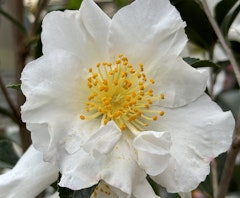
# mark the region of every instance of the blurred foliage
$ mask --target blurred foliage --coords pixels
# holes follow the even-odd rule
[[[240,107],[240,91],[235,78],[232,67],[227,59],[223,61],[213,60],[213,52],[218,41],[217,37],[205,13],[199,0],[169,0],[176,7],[184,21],[186,21],[187,26],[185,30],[190,42],[198,46],[207,53],[211,60],[201,60],[197,58],[189,57],[185,57],[184,60],[189,64],[196,68],[203,67],[208,67],[212,68],[212,72],[216,75],[220,72],[224,72],[226,76],[221,92],[216,97],[216,102],[226,111],[231,110],[236,118],[238,115]],[[240,11],[240,5],[235,6],[240,0],[221,0],[216,6],[214,10],[214,15],[217,22],[230,47],[233,51],[238,62],[240,65],[240,45],[239,41],[230,41],[227,36],[230,28]],[[22,24],[5,10],[1,6],[5,1],[0,0],[0,15],[4,17],[21,30],[26,37],[27,42],[26,45],[30,46],[30,56],[35,59],[42,55],[41,31],[41,19],[37,25],[37,31],[33,38],[29,38],[29,28],[27,24],[33,25],[27,16],[35,14],[36,7],[29,9],[25,9],[26,14],[25,17],[26,24]],[[18,159],[18,156],[13,146],[13,142],[4,137],[0,139],[0,168],[9,168],[14,166]],[[66,198],[88,197],[94,190],[95,186],[79,191],[73,191],[66,188],[58,188],[61,197]],[[60,10],[69,9],[74,10],[79,9],[82,0],[70,0],[64,5],[52,4],[47,6],[43,12],[48,12],[54,10]],[[196,192],[200,192],[205,197],[213,197],[212,176],[211,172],[204,182],[202,182]],[[235,167],[233,176],[231,182],[229,193],[235,193],[240,191],[240,166],[238,163]],[[162,197],[175,198],[180,196],[176,194],[167,194],[166,191],[149,178],[150,183],[157,194],[160,193]],[[218,176],[220,179],[226,157],[226,154],[222,154],[217,158],[218,170]],[[0,114],[9,118],[16,122],[10,110],[0,106]],[[132,0],[113,0],[114,5],[118,9],[132,2]],[[16,89],[20,89],[20,85],[16,84],[10,84],[6,87]]]
[[[11,168],[15,165],[19,158],[14,148],[13,147],[13,142],[7,139],[2,139],[0,138],[0,169],[7,168]]]

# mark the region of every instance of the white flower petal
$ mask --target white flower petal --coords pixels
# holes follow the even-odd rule
[[[149,184],[146,179],[146,174],[143,169],[138,166],[134,159],[134,154],[132,151],[131,145],[126,142],[123,136],[110,155],[106,165],[103,168],[100,174],[102,179],[107,183],[112,186],[116,188],[129,195],[133,195],[135,197],[140,198],[144,198],[148,197],[151,198],[155,198],[156,196],[153,190]]]
[[[57,11],[52,12],[45,17],[43,21],[42,34],[41,36],[43,44],[43,54],[47,54],[60,49],[65,50],[74,54],[80,57],[86,66],[91,66],[96,64],[96,61],[105,60],[107,56],[107,38],[110,21],[110,18],[91,0],[84,0],[82,3],[79,11],[67,11],[63,12]]]
[[[24,119],[28,119],[28,110],[30,113],[29,118],[33,122],[41,122],[40,118],[42,117],[37,114],[37,112],[31,113],[31,111],[38,111],[44,113],[48,110],[53,108],[60,111],[62,110],[63,112],[68,111],[72,113],[78,112],[81,107],[85,102],[87,96],[82,100],[82,96],[85,90],[83,89],[81,83],[85,80],[86,72],[86,68],[85,71],[82,63],[79,58],[70,53],[63,51],[59,51],[51,54],[45,55],[38,59],[28,64],[27,65],[22,73],[21,78],[22,83],[21,87],[24,94],[27,98],[27,102],[22,106],[23,116]],[[48,114],[49,117],[52,113]]]
[[[105,154],[105,155],[112,151],[112,150],[115,146],[121,137],[122,134],[120,130],[113,120],[107,124],[108,125],[102,127],[94,134],[84,143],[83,148],[88,152],[95,157],[99,156],[99,154]]]
[[[44,152],[44,159],[54,161],[57,157],[58,148],[57,148],[62,141],[66,141],[70,138],[67,138],[68,134],[77,133],[81,133],[81,138],[87,140],[91,135],[99,126],[99,122],[97,121],[88,125],[86,120],[82,126],[83,121],[79,117],[84,109],[86,100],[88,95],[82,87],[81,83],[86,74],[84,73],[83,68],[80,67],[81,63],[77,57],[64,51],[53,52],[51,55],[46,55],[28,64],[24,70],[21,77],[22,83],[22,89],[27,99],[26,103],[22,107],[22,117],[25,122],[32,133],[33,143],[36,148]],[[40,126],[35,126],[39,124]]]
[[[154,176],[159,174],[165,170],[168,164],[168,161],[170,157],[170,153],[171,141],[170,133],[166,132],[161,132],[148,131],[140,133],[134,140],[133,143],[134,148],[137,150],[138,160],[137,160],[139,165],[150,175]]]
[[[100,170],[101,170],[104,165],[105,159],[98,159],[98,160],[89,154],[90,153],[85,152],[83,148],[79,149],[78,151],[71,154],[70,154],[63,148],[60,152],[61,156],[60,157],[61,159],[59,163],[60,171],[62,175],[59,185],[60,186],[69,188],[73,190],[78,190],[90,187],[98,183],[101,179],[99,175]]]
[[[15,198],[20,196],[26,198],[32,198],[36,196],[40,193],[52,183],[57,180],[58,176],[58,171],[57,167],[56,167],[51,164],[44,162],[43,163],[42,154],[36,150],[31,146],[24,154],[13,169],[6,173],[0,176],[0,197],[5,198]]]
[[[149,78],[153,78],[155,81],[153,87],[155,95],[162,93],[165,95],[165,99],[160,101],[160,105],[166,107],[177,107],[185,105],[197,99],[203,93],[206,88],[207,80],[208,76],[206,72],[197,70],[193,68],[183,61],[181,57],[170,57],[166,58],[156,59],[156,61],[149,64],[146,68],[146,73],[148,74]]]
[[[103,181],[100,181],[99,183],[92,194],[90,198],[119,198],[119,196],[113,191],[112,190],[110,186]]]
[[[169,1],[161,0],[156,1],[148,0],[136,0],[130,5],[123,8],[113,16],[112,22],[110,28],[110,34],[109,38],[110,44],[110,54],[114,57],[121,53],[128,57],[132,65],[133,64],[143,62],[148,62],[158,57],[163,57],[171,55],[177,56],[183,49],[187,41],[187,38],[184,31],[185,24],[182,20],[178,12],[175,7],[171,5]]]
[[[167,169],[158,176],[152,178],[166,188],[170,192],[188,192],[196,188],[200,182],[204,180],[207,174],[209,174],[209,164],[212,159],[228,149],[231,143],[232,137],[232,133],[234,129],[234,120],[232,115],[229,111],[224,113],[214,102],[212,102],[208,96],[204,94],[194,102],[184,107],[172,109],[164,109],[165,113],[161,120],[161,122],[157,124],[153,123],[149,127],[154,130],[165,130],[171,133],[172,146],[170,152],[173,157],[169,162]]]

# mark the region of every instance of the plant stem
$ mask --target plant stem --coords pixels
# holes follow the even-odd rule
[[[21,123],[21,118],[19,112],[17,111],[15,106],[11,98],[10,97],[8,92],[2,79],[1,73],[0,75],[0,85],[1,89],[6,101],[15,117],[18,125],[22,124]]]
[[[226,53],[233,68],[239,87],[240,85],[240,71],[236,60],[231,50],[227,44],[224,38],[218,25],[212,15],[210,11],[207,3],[206,0],[202,0],[202,2],[203,8],[217,36],[223,48]]]
[[[240,113],[239,116],[235,130],[232,143],[229,151],[227,157],[224,167],[223,172],[220,183],[219,188],[217,195],[217,198],[225,198],[225,197],[227,193],[230,182],[235,165],[235,161],[238,154],[240,150]]]

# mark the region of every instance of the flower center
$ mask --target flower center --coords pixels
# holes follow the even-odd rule
[[[90,120],[99,117],[103,117],[101,122],[104,126],[112,119],[122,131],[128,128],[132,131],[142,131],[149,125],[149,121],[155,121],[158,119],[158,115],[163,116],[165,112],[152,109],[151,106],[155,100],[165,99],[163,93],[158,96],[154,96],[153,89],[150,87],[156,82],[152,79],[148,79],[144,72],[144,65],[140,62],[136,71],[133,66],[129,63],[127,58],[120,54],[115,62],[115,63],[106,62],[98,63],[95,69],[89,68],[90,75],[87,82],[87,85],[91,92],[86,102],[86,114],[80,115],[80,119],[84,120],[86,119]]]

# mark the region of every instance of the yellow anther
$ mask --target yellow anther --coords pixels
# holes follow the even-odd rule
[[[116,64],[120,64],[121,63],[121,59],[120,61],[119,59],[115,61]]]
[[[93,73],[92,76],[94,79],[99,76],[98,75],[97,73]]]
[[[153,120],[157,120],[158,118],[156,115],[152,117]]]
[[[104,119],[104,124],[105,126],[108,122],[108,120],[106,119]]]
[[[150,79],[150,82],[153,84],[156,82],[152,79]]]
[[[160,95],[161,99],[165,99],[165,96],[162,92]]]
[[[156,82],[152,79],[149,80],[144,72],[144,66],[141,62],[136,68],[136,65],[132,65],[127,61],[129,60],[120,53],[118,57],[113,63],[106,61],[96,64],[95,71],[91,66],[88,70],[89,76],[86,81],[90,92],[84,108],[88,114],[86,117],[84,115],[80,115],[80,119],[85,120],[83,119],[89,120],[102,117],[102,124],[106,125],[109,121],[113,120],[123,132],[128,126],[130,130],[135,129],[139,131],[145,130],[145,127],[150,125],[146,121],[159,119],[155,113],[163,117],[164,113],[165,112],[154,109],[151,105],[157,100],[164,99],[164,95],[163,93],[158,97],[154,96],[151,86]]]
[[[152,100],[150,99],[147,100],[149,104],[152,104]]]
[[[139,85],[139,89],[142,90],[144,90],[144,86],[143,85]]]
[[[133,121],[136,120],[136,116],[131,116],[129,119],[129,121]]]
[[[92,88],[92,86],[91,82],[88,82],[88,87],[91,88]]]
[[[113,71],[109,71],[108,73],[109,75],[113,75]]]
[[[137,95],[135,91],[131,93],[132,97],[136,97]]]
[[[127,72],[122,72],[121,77],[123,78],[127,77]]]
[[[142,97],[141,96],[137,96],[137,100],[142,100]]]
[[[148,92],[149,97],[150,96],[153,96],[153,93],[152,92]]]
[[[165,113],[162,111],[160,111],[159,114],[161,116],[163,116]]]
[[[127,57],[122,57],[122,60],[128,62],[128,61]]]
[[[104,78],[103,83],[104,85],[108,85],[108,81],[105,79]]]
[[[99,89],[101,91],[105,90],[105,86],[100,86]]]
[[[130,69],[130,73],[133,74],[135,73],[135,70],[134,69]]]
[[[114,80],[114,85],[118,85],[118,80]]]
[[[80,115],[80,119],[83,120],[85,120],[85,116],[84,115]]]
[[[120,126],[120,128],[123,132],[126,128],[126,124],[125,126],[124,124]]]
[[[128,95],[124,98],[128,101],[130,101],[131,100],[131,96]]]

